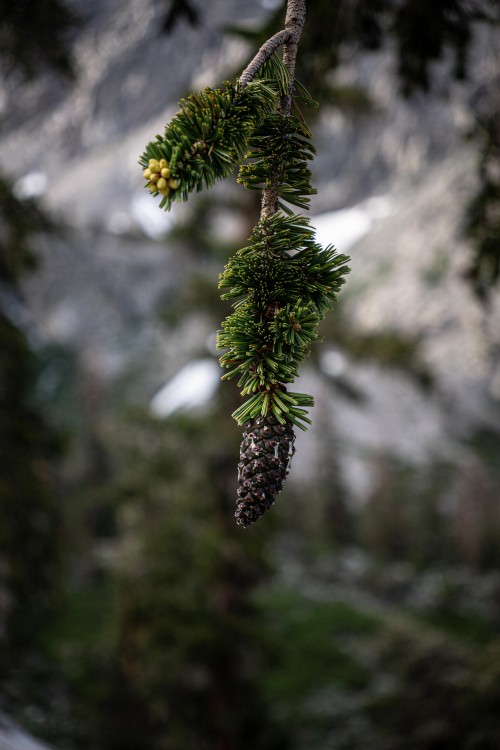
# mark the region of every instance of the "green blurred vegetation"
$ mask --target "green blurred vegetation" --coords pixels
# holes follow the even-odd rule
[[[15,534],[8,514],[2,530],[14,554],[20,546],[24,589],[11,589],[22,627],[29,626],[14,670],[4,671],[0,679],[1,703],[37,735],[59,747],[92,750],[176,749],[182,747],[288,750],[358,749],[407,750],[409,732],[412,750],[455,747],[493,750],[500,735],[500,723],[494,709],[500,684],[496,662],[500,616],[500,512],[497,508],[499,438],[495,432],[480,432],[467,442],[489,474],[461,481],[456,466],[443,461],[417,468],[383,455],[372,457],[376,480],[365,505],[354,509],[340,479],[334,424],[326,428],[322,470],[310,486],[297,492],[292,486],[255,528],[244,532],[233,525],[235,466],[239,437],[229,416],[237,390],[221,389],[206,411],[157,420],[129,402],[128,376],[99,390],[76,354],[50,346],[28,354],[23,336],[10,325],[10,336],[23,346],[11,352],[16,364],[14,383],[33,410],[44,404],[43,417],[27,411],[31,429],[45,419],[65,434],[66,452],[50,465],[58,480],[41,494],[57,524],[30,543],[31,506],[24,505]],[[367,337],[339,325],[337,343],[348,357],[411,373],[418,372],[418,343],[387,334]],[[209,291],[215,263],[208,262],[167,305],[161,318],[173,330],[197,302],[216,327],[221,313],[219,297]],[[45,618],[30,615],[31,585],[52,604]],[[22,350],[35,368],[25,382],[21,376]],[[16,455],[24,468],[29,454],[26,445]],[[26,496],[34,504],[39,491],[33,483]],[[17,399],[10,398],[3,411],[13,410]]]
[[[54,461],[60,453],[62,442],[36,404],[36,386],[39,365],[25,332],[16,319],[20,314],[19,283],[23,273],[33,268],[34,258],[30,245],[34,233],[48,230],[50,222],[35,205],[29,202],[24,205],[15,198],[6,182],[0,179],[0,505],[0,671],[7,683],[4,700],[19,699],[33,659],[30,650],[57,604],[60,557],[59,537],[60,517],[55,492]]]
[[[56,0],[24,0],[14,3],[7,0],[0,0],[0,57],[6,70],[11,73],[20,73],[25,79],[32,79],[49,69],[69,77],[74,76],[74,64],[71,56],[70,41],[81,19],[67,3]]]
[[[264,676],[266,696],[287,718],[288,722],[301,722],[297,712],[307,697],[329,686],[340,685],[348,689],[359,690],[366,686],[370,673],[368,668],[351,648],[351,640],[371,635],[381,627],[380,619],[372,614],[358,609],[341,600],[320,601],[301,595],[299,591],[274,584],[258,596],[259,605],[268,622],[268,628],[274,640],[276,652],[280,654],[280,659]]]
[[[305,499],[290,489],[255,529],[243,532],[233,525],[234,463],[239,438],[229,417],[232,395],[225,389],[213,400],[208,413],[158,421],[106,393],[101,404],[75,397],[76,419],[58,422],[72,432],[71,447],[59,472],[62,533],[51,543],[65,565],[56,613],[38,627],[37,636],[24,650],[37,660],[25,669],[22,688],[5,675],[2,680],[3,695],[10,695],[9,707],[33,732],[60,747],[115,750],[198,748],[336,748],[406,750],[410,731],[414,750],[438,747],[494,748],[500,729],[494,708],[499,683],[497,666],[490,655],[496,653],[500,620],[500,581],[497,551],[500,528],[490,522],[497,509],[487,493],[481,502],[474,487],[453,511],[442,504],[456,481],[456,470],[441,462],[423,472],[381,456],[377,465],[379,479],[369,503],[343,520],[339,499],[345,490],[328,470],[321,474]],[[66,372],[68,393],[85,393],[85,374],[76,363],[52,352],[47,363]],[[498,437],[477,435],[478,449],[493,457]],[[67,399],[53,400],[54,413],[67,409]],[[199,277],[193,279],[194,288],[205,288]],[[382,345],[380,364],[388,367]],[[325,445],[325,463],[333,459]],[[378,359],[375,345],[369,357]]]
[[[345,490],[326,469],[311,487],[306,501],[291,488],[255,529],[243,532],[233,525],[234,461],[239,439],[229,417],[231,396],[224,388],[205,413],[160,421],[107,397],[99,409],[84,399],[74,405],[85,412],[75,423],[86,425],[85,435],[73,438],[80,446],[68,462],[81,468],[61,473],[66,490],[62,547],[65,563],[63,596],[57,616],[44,627],[37,642],[43,665],[32,671],[31,701],[39,708],[36,721],[20,701],[17,715],[37,734],[61,747],[126,750],[192,747],[266,748],[298,750],[332,748],[407,750],[410,735],[412,750],[455,747],[493,749],[500,735],[500,723],[493,708],[499,685],[497,664],[488,656],[497,652],[500,617],[499,556],[486,553],[500,537],[500,527],[490,523],[497,506],[473,493],[451,511],[444,501],[457,479],[456,468],[441,462],[422,471],[380,455],[377,463],[378,481],[369,502],[356,512],[351,507],[339,537],[339,498]],[[477,446],[493,456],[498,437],[477,435]],[[198,275],[185,298],[202,285]],[[76,379],[84,377],[76,367],[71,370]],[[380,363],[388,366],[382,345]],[[40,688],[52,684],[50,695]],[[375,345],[369,355],[378,360]],[[325,462],[333,460],[325,447]],[[209,312],[209,295],[203,294]]]

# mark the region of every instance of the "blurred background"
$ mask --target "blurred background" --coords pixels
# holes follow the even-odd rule
[[[496,0],[341,0],[311,0],[299,51],[298,76],[321,106],[317,111],[302,107],[317,146],[311,216],[320,241],[350,255],[352,270],[336,308],[322,324],[323,343],[314,347],[296,389],[314,394],[313,427],[298,439],[291,475],[273,510],[247,531],[235,526],[236,470],[241,432],[229,414],[241,400],[235,385],[221,384],[214,338],[230,307],[218,299],[217,278],[229,256],[245,243],[259,214],[258,197],[229,180],[164,214],[144,189],[137,157],[177,110],[177,100],[191,90],[235,79],[264,40],[284,25],[283,0],[43,0],[0,1],[0,750],[327,750],[499,750],[500,736],[500,14]]]

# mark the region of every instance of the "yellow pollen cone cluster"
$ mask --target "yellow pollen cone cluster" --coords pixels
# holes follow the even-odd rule
[[[165,159],[158,160],[154,159],[150,159],[148,168],[144,170],[143,175],[147,182],[146,186],[153,195],[159,193],[163,196],[167,196],[173,190],[179,188],[179,182],[171,176],[171,172],[168,163]]]

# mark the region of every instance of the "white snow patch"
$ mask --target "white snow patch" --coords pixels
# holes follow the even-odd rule
[[[131,201],[131,213],[134,219],[145,234],[154,239],[161,239],[166,235],[171,228],[173,223],[171,215],[159,209],[158,205],[155,201],[151,200],[151,195],[147,194],[135,194]]]
[[[186,365],[164,386],[158,391],[151,401],[150,408],[153,415],[159,418],[166,418],[178,411],[189,410],[206,405],[212,397],[220,384],[220,366],[213,358],[204,358],[190,362]]]
[[[351,247],[369,232],[375,220],[388,216],[391,212],[392,202],[390,196],[380,196],[371,198],[352,207],[317,215],[312,217],[312,226],[316,228],[316,239],[323,247],[333,244],[340,252],[345,253],[349,251]]]
[[[48,185],[48,179],[45,173],[38,171],[33,171],[18,179],[14,185],[13,191],[16,197],[21,200],[38,197],[45,193]]]
[[[330,348],[320,353],[320,368],[325,374],[335,378],[341,376],[346,371],[347,365],[347,360],[343,352],[335,348]]]

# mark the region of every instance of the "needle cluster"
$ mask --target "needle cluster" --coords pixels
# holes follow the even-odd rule
[[[206,88],[204,91],[193,93],[180,101],[180,110],[166,126],[163,135],[157,135],[156,140],[148,143],[139,161],[144,170],[150,169],[150,160],[159,162],[163,159],[167,162],[172,179],[178,184],[178,188],[161,197],[160,207],[167,211],[175,200],[186,201],[190,193],[211,187],[217,180],[225,178],[242,162],[246,152],[248,139],[265,117],[275,110],[279,91],[278,84],[270,80],[255,80],[243,88],[226,82],[223,89]],[[150,188],[149,180],[144,186]]]
[[[262,219],[254,230],[249,245],[239,250],[227,264],[219,282],[223,299],[235,298],[234,311],[224,322],[218,334],[218,347],[226,350],[219,361],[229,370],[222,378],[227,379],[237,377],[242,394],[250,398],[232,414],[240,424],[260,414],[264,416],[270,412],[283,424],[288,420],[303,428],[308,419],[305,408],[312,405],[312,396],[287,391],[283,384],[292,382],[298,375],[299,367],[309,350],[309,344],[318,338],[317,325],[335,301],[348,269],[346,256],[337,254],[332,246],[323,249],[316,241],[308,219],[299,215],[288,215],[278,212],[268,218]]]

